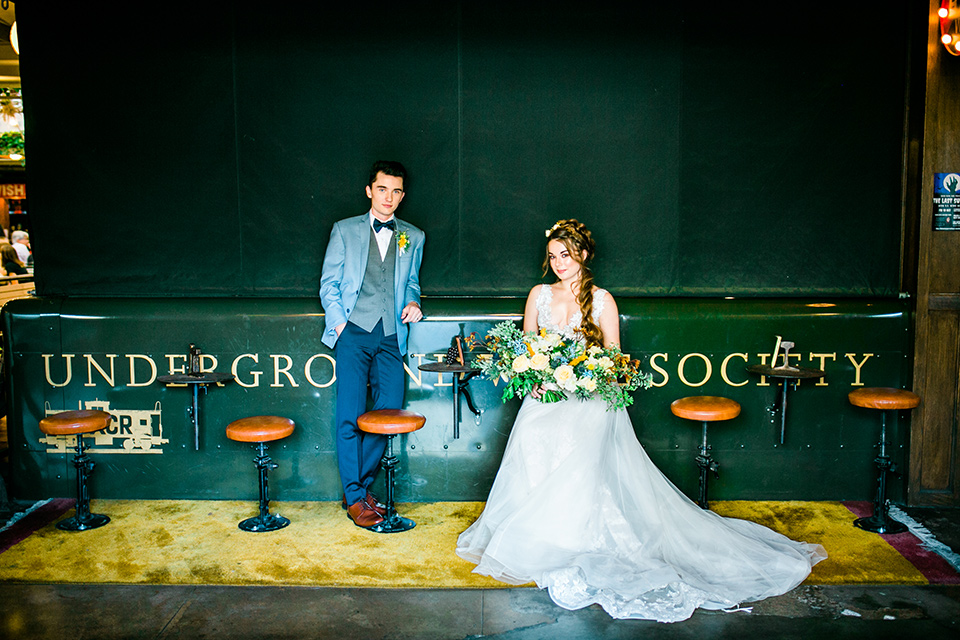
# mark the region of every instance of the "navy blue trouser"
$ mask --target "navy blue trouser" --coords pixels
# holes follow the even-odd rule
[[[404,371],[396,334],[385,336],[380,322],[370,333],[348,321],[336,343],[337,383],[335,422],[339,471],[347,504],[351,505],[364,498],[379,468],[379,464],[386,446],[386,436],[365,433],[359,430],[356,423],[358,417],[366,411],[368,382],[371,389],[374,409],[401,409],[404,392]]]

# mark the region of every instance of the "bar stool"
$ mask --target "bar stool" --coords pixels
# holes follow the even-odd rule
[[[250,532],[266,532],[280,529],[290,525],[290,520],[278,514],[269,514],[268,470],[278,467],[265,452],[268,447],[265,443],[282,439],[292,434],[295,426],[291,419],[275,416],[253,416],[231,422],[226,428],[226,438],[236,441],[252,443],[258,454],[253,460],[259,472],[259,515],[241,521],[237,526],[242,530]]]
[[[708,444],[707,435],[709,422],[728,420],[736,417],[740,414],[741,408],[740,404],[728,398],[712,396],[696,396],[677,399],[671,403],[671,410],[674,415],[685,419],[702,421],[702,443],[699,448],[700,453],[696,458],[696,463],[700,469],[698,505],[703,509],[708,509],[707,488],[708,471],[713,473],[715,477],[719,477],[718,470],[719,464],[711,458],[710,452],[711,448]]]
[[[83,434],[96,432],[108,427],[112,419],[109,413],[99,410],[75,410],[61,412],[45,417],[39,421],[39,430],[48,435],[60,435],[75,436],[77,440],[77,452],[73,462],[77,470],[77,498],[75,516],[61,521],[56,525],[58,529],[69,531],[81,531],[101,527],[110,521],[109,516],[90,513],[89,506],[90,499],[87,484],[87,479],[96,465],[86,453],[83,444]]]
[[[855,406],[881,410],[881,432],[879,445],[880,453],[874,461],[879,469],[878,487],[872,516],[860,518],[854,521],[855,526],[864,530],[884,534],[894,534],[906,531],[907,527],[888,515],[887,483],[887,473],[899,474],[895,465],[887,454],[886,421],[887,412],[892,411],[912,409],[920,404],[920,397],[908,390],[892,388],[860,388],[848,394],[849,402]]]
[[[381,467],[385,473],[386,497],[386,512],[383,522],[367,529],[379,533],[392,533],[406,531],[415,527],[415,522],[398,514],[394,505],[394,470],[398,461],[393,452],[393,439],[396,435],[417,431],[425,425],[425,417],[417,413],[404,410],[374,410],[361,415],[357,420],[358,429],[365,432],[387,436],[387,446],[381,461]]]

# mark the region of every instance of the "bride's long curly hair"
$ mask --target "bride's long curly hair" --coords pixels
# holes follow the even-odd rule
[[[547,247],[543,268],[544,277],[550,271],[549,242],[554,239],[560,242],[567,248],[570,255],[581,267],[579,292],[577,298],[582,318],[579,331],[588,346],[603,346],[603,332],[593,319],[593,295],[594,277],[587,263],[595,256],[595,243],[589,230],[576,219],[559,220],[547,233]]]

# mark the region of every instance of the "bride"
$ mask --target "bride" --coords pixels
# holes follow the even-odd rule
[[[796,542],[753,522],[722,517],[699,508],[676,488],[654,465],[639,443],[626,410],[608,411],[602,399],[539,403],[540,389],[535,389],[520,408],[484,510],[478,520],[459,536],[456,554],[478,565],[473,571],[512,584],[537,583],[561,607],[575,610],[597,602],[614,618],[652,619],[671,623],[689,618],[696,608],[722,609],[784,593],[799,585],[826,553],[821,546]],[[618,309],[611,294],[595,286],[587,262],[594,256],[595,244],[587,227],[573,219],[559,221],[549,230],[544,272],[551,268],[558,282],[532,288],[524,312],[523,331],[545,329],[584,341],[587,346],[619,343]]]

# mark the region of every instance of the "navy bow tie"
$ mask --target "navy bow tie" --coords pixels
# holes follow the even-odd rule
[[[395,221],[392,219],[388,221],[384,222],[375,219],[373,222],[373,226],[375,233],[380,231],[383,228],[387,228],[391,230],[391,231],[395,230]]]

